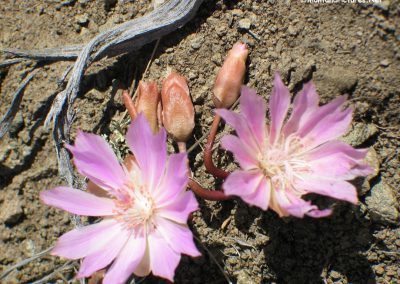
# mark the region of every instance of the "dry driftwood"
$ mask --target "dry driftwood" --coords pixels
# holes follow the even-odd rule
[[[62,144],[69,141],[69,133],[74,116],[73,104],[78,94],[81,81],[86,69],[91,63],[104,57],[110,57],[133,51],[181,27],[189,21],[195,14],[203,0],[170,0],[159,6],[154,10],[140,18],[134,19],[103,32],[93,38],[90,42],[83,46],[76,45],[57,48],[50,48],[39,50],[0,49],[0,51],[14,57],[0,64],[0,67],[8,66],[19,62],[23,59],[41,61],[75,60],[66,88],[56,96],[47,115],[45,125],[48,126],[49,122],[53,121],[53,137],[55,142],[60,175],[64,178],[70,186],[76,185],[68,153]],[[0,124],[0,129],[5,129],[3,123],[11,124],[22,97],[22,89],[20,87],[15,96],[17,98]],[[28,76],[20,86],[26,86],[32,76]]]

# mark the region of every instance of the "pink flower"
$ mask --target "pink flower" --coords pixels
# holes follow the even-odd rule
[[[103,283],[124,283],[132,273],[138,276],[144,276],[150,273],[173,281],[174,273],[183,253],[195,257],[200,255],[193,241],[192,233],[186,224],[190,213],[198,209],[198,204],[192,192],[185,190],[188,181],[186,154],[173,154],[167,157],[166,144],[166,133],[164,128],[155,136],[141,113],[130,127],[127,134],[127,142],[134,155],[126,166],[119,163],[109,145],[99,136],[82,132],[78,133],[74,146],[67,146],[74,156],[74,161],[78,171],[106,192],[106,197],[97,196],[87,192],[67,187],[61,187],[41,192],[41,198],[44,203],[67,211],[74,214],[89,216],[102,216],[103,220],[95,224],[75,229],[61,236],[51,254],[71,259],[84,258],[77,277],[86,277],[112,263],[105,276]]]
[[[274,87],[269,103],[269,112],[271,124],[266,126],[265,115],[267,109],[265,101],[249,88],[243,86],[240,100],[241,114],[218,108],[217,113],[236,130],[237,136],[229,135],[222,138],[221,142],[223,147],[233,153],[241,168],[230,175],[223,184],[223,188],[226,194],[239,196],[246,202],[266,210],[270,207],[281,216],[291,215],[302,218],[306,215],[313,217],[324,217],[331,213],[330,209],[320,210],[309,202],[300,198],[307,193],[315,193],[328,196],[356,204],[358,200],[355,187],[347,181],[359,176],[364,176],[369,174],[371,170],[369,166],[360,163],[367,153],[367,149],[354,149],[349,145],[336,139],[347,131],[352,119],[352,109],[342,107],[348,97],[344,95],[323,106],[319,107],[319,97],[312,83],[306,84],[301,92],[294,98],[293,107],[289,119],[284,123],[285,118],[289,108],[290,100],[289,92],[277,74],[274,81]]]

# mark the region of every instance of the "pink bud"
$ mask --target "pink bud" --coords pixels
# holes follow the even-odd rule
[[[216,78],[215,83],[213,90],[214,95],[213,96],[214,105],[218,108],[229,108],[237,99],[240,93],[241,86],[243,82],[246,69],[246,65],[245,65],[248,54],[248,50],[245,43],[237,42],[228,53],[223,65],[219,71]]]
[[[171,72],[163,82],[161,94],[163,113],[162,112],[163,124],[167,131],[173,138],[176,142],[185,142],[189,139],[194,127],[194,108],[190,97],[189,90],[186,79],[175,72]]]
[[[153,133],[157,133],[159,129],[159,126],[157,112],[158,106],[160,102],[160,96],[156,82],[150,81],[147,83],[143,81],[140,81],[138,87],[138,96],[135,102],[135,105],[137,113],[143,112],[145,117],[149,123]]]

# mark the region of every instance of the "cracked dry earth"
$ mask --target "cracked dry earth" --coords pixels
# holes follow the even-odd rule
[[[361,202],[356,206],[336,201],[334,214],[330,218],[318,219],[279,218],[273,211],[264,212],[236,200],[221,203],[200,201],[201,210],[195,213],[191,226],[199,240],[198,245],[204,256],[197,259],[183,257],[175,278],[176,283],[226,283],[225,277],[214,261],[220,264],[224,272],[234,283],[400,283],[400,230],[399,225],[400,175],[399,171],[400,119],[400,1],[388,1],[372,4],[313,4],[287,0],[277,1],[221,1],[205,0],[195,18],[181,29],[161,39],[149,71],[144,78],[161,79],[168,66],[187,76],[196,112],[196,128],[189,147],[207,131],[212,121],[213,105],[210,97],[213,81],[227,51],[236,41],[241,40],[248,44],[250,52],[245,83],[254,88],[267,99],[271,91],[273,74],[278,70],[293,94],[299,91],[303,83],[313,79],[324,103],[342,93],[348,93],[355,112],[353,125],[344,139],[356,147],[371,147],[368,160],[376,172],[364,180],[356,180]],[[45,206],[39,202],[39,191],[65,183],[58,176],[56,156],[50,129],[42,125],[56,92],[59,79],[71,62],[57,62],[43,66],[27,87],[21,106],[9,132],[0,142],[0,271],[49,248],[61,234],[75,226],[69,214]],[[26,49],[50,47],[87,42],[100,31],[153,10],[150,0],[121,1],[103,0],[60,1],[56,0],[2,0],[0,6],[0,46]],[[119,128],[125,131],[125,126],[120,124],[124,108],[121,102],[121,88],[130,86],[133,80],[141,79],[154,47],[153,42],[134,53],[94,63],[86,73],[76,105],[78,110],[72,136],[77,128],[105,135],[123,151]],[[41,279],[42,283],[78,282],[73,279],[75,266],[58,257],[44,256],[10,273],[1,283],[31,283]],[[19,84],[36,64],[25,62],[0,70],[0,114],[4,115]],[[190,153],[190,162],[196,178],[208,188],[219,186],[221,182],[206,173],[202,161],[201,146]],[[231,170],[237,167],[230,155],[219,149],[214,157],[220,167]],[[165,283],[160,279],[147,277],[140,283]],[[322,205],[333,201],[318,197],[316,201]],[[221,126],[221,133],[232,131],[227,127]],[[7,57],[0,55],[0,62]],[[54,272],[50,278],[43,278]]]

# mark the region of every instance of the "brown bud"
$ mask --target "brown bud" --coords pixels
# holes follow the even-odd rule
[[[186,79],[182,76],[172,71],[163,82],[161,94],[162,105],[163,111],[162,116],[163,120],[163,124],[167,131],[173,138],[176,142],[185,142],[189,139],[194,127],[194,108],[190,97],[189,90]]]
[[[217,76],[213,90],[213,97],[214,105],[218,108],[229,108],[235,102],[238,97],[240,93],[241,86],[243,83],[246,67],[245,63],[248,55],[248,50],[245,43],[237,42],[228,53],[223,65],[219,71]]]
[[[143,112],[145,117],[149,123],[153,133],[158,133],[159,127],[157,113],[158,106],[160,102],[160,96],[156,82],[150,81],[147,83],[143,81],[140,81],[138,87],[138,96],[135,102],[135,105],[137,113]]]

